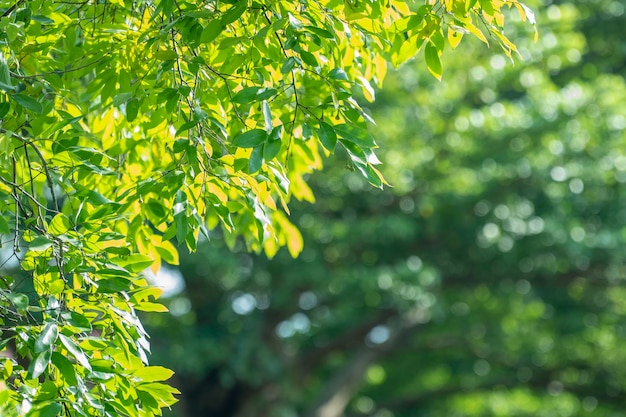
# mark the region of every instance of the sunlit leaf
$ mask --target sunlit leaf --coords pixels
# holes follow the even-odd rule
[[[45,372],[47,367],[50,362],[52,351],[50,350],[45,350],[38,354],[35,358],[31,363],[28,369],[28,374],[30,379],[37,378]]]
[[[148,366],[139,369],[133,372],[133,376],[140,379],[144,382],[156,382],[168,380],[174,373],[174,372],[166,368],[159,366]]]
[[[337,140],[337,136],[335,130],[332,126],[325,122],[321,121],[318,133],[323,146],[328,150],[332,152],[336,146]]]
[[[43,113],[43,107],[41,103],[35,99],[27,95],[19,93],[21,94],[13,94],[9,96],[18,104],[23,107],[36,113]]]
[[[259,129],[254,129],[247,131],[233,139],[233,144],[236,146],[242,148],[253,148],[261,144],[266,140],[267,136],[267,132],[263,130]]]
[[[44,327],[41,333],[35,343],[34,349],[35,353],[38,353],[50,350],[56,341],[58,336],[58,327],[56,323],[48,322]]]
[[[441,80],[442,76],[442,68],[438,50],[431,42],[426,44],[425,51],[425,56],[426,62],[428,69],[433,76],[439,80]]]
[[[301,219],[287,219],[293,199],[314,202],[312,171],[321,169],[339,141],[352,170],[377,187],[386,182],[373,166],[380,162],[373,151],[378,147],[367,127],[376,125],[370,114],[376,106],[361,108],[360,100],[373,101],[387,74],[387,59],[396,64],[415,57],[426,41],[426,65],[440,77],[445,28],[453,44],[457,32],[480,37],[483,31],[510,56],[516,47],[504,33],[503,7],[517,7],[522,20],[535,21],[530,8],[489,0],[467,1],[438,0],[433,4],[411,6],[401,1],[348,1],[263,4],[240,0],[213,2],[161,0],[150,2],[113,0],[96,2],[19,1],[1,6],[0,105],[0,232],[3,255],[0,300],[2,331],[0,345],[17,359],[0,370],[7,379],[0,392],[0,414],[57,415],[127,415],[131,417],[153,417],[175,402],[174,390],[156,382],[170,371],[133,379],[133,373],[148,363],[150,344],[137,312],[162,312],[145,271],[159,272],[162,263],[179,264],[179,248],[194,251],[205,240],[225,241],[232,248],[278,255],[283,246],[294,257],[302,251],[304,242],[296,226]],[[172,302],[172,316],[176,317],[187,307]],[[462,115],[454,113],[452,125],[463,125]],[[323,258],[331,259],[339,251],[331,247]],[[441,127],[423,132],[428,137],[442,132]],[[362,261],[366,263],[373,257],[363,248]],[[427,151],[418,160],[428,163]]]
[[[59,213],[53,218],[48,227],[48,232],[55,235],[60,235],[66,233],[71,227],[71,223],[69,219],[63,213]]]

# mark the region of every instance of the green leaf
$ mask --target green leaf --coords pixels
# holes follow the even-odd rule
[[[311,53],[307,51],[301,49],[300,53],[300,57],[301,57],[303,62],[308,65],[313,67],[317,67],[319,66],[319,62],[318,62],[316,57]]]
[[[255,101],[257,94],[261,87],[249,87],[243,89],[238,92],[233,96],[232,101],[239,104],[249,103]]]
[[[281,73],[286,74],[292,71],[295,66],[295,65],[299,63],[298,59],[292,56],[288,58],[287,58],[281,68]]]
[[[4,216],[5,215],[0,215],[0,234],[10,234],[9,224]]]
[[[171,16],[174,6],[174,0],[160,0],[158,8],[157,6],[157,10],[160,10],[163,14],[165,16],[169,18]]]
[[[261,145],[254,148],[250,156],[248,166],[248,173],[252,174],[260,170],[262,166],[263,158],[263,150],[264,146]]]
[[[335,35],[331,32],[324,29],[313,26],[304,26],[304,29],[322,38],[329,39],[335,39]]]
[[[113,105],[117,107],[127,102],[134,95],[130,92],[123,92],[125,93],[120,93],[114,96],[112,100]]]
[[[54,20],[53,20],[46,16],[40,15],[35,15],[31,17],[31,20],[33,20],[44,25],[51,25],[55,23]]]
[[[6,102],[0,102],[0,119],[4,118],[9,111],[10,109],[10,103]]]
[[[180,153],[186,150],[187,150],[188,147],[190,143],[189,139],[185,138],[180,138],[182,139],[177,139],[174,143],[172,147],[172,150],[176,153]],[[159,205],[161,205],[160,202]],[[157,209],[160,210],[162,209]]]
[[[267,137],[267,133],[265,130],[257,129],[254,129],[247,131],[236,137],[233,141],[233,145],[234,145],[240,148],[253,148],[261,144],[265,141]]]
[[[268,134],[270,133],[273,128],[273,124],[271,108],[266,100],[263,100],[262,105],[262,109],[264,118],[265,128]]]
[[[373,138],[366,129],[361,128],[355,125],[349,124],[341,124],[333,126],[337,135],[362,147],[368,148],[376,146]]]
[[[131,281],[127,279],[119,277],[113,277],[115,278],[103,279],[98,280],[98,292],[103,293],[116,293],[128,290],[131,285]]]
[[[23,9],[18,9],[16,13],[15,14],[15,21],[18,22],[24,22],[26,28],[27,27],[29,26],[32,14],[32,10],[29,8],[21,8]]]
[[[257,93],[256,100],[266,100],[271,98],[277,95],[278,94],[278,90],[274,88],[260,88]]]
[[[53,382],[48,380],[41,384],[36,399],[39,402],[55,399],[58,394],[58,390],[56,384]]]
[[[295,17],[292,13],[288,13],[288,20],[291,27],[297,30],[301,29],[303,26],[302,22]]]
[[[50,362],[52,351],[50,350],[45,350],[38,355],[31,363],[28,370],[28,378],[31,379],[37,378],[44,373],[47,367]]]
[[[135,310],[147,312],[167,312],[169,311],[165,305],[158,303],[144,302],[140,302],[142,303],[139,303],[134,306]]]
[[[19,87],[16,87],[0,82],[0,90],[11,93],[17,92]]]
[[[373,88],[367,79],[363,77],[358,77],[359,83],[362,87],[364,96],[369,102],[373,102],[375,99],[375,92]]]
[[[123,257],[117,258],[112,259],[111,261],[131,272],[136,273],[140,272],[148,268],[152,264],[154,260],[150,256],[136,253],[131,255]]]
[[[142,407],[145,408],[152,410],[157,410],[159,409],[159,405],[154,397],[150,394],[144,391],[137,390],[137,395],[138,397],[141,402]]]
[[[65,320],[67,324],[73,327],[82,331],[91,331],[92,327],[90,322],[88,318],[81,314],[71,311],[61,313],[61,317]]]
[[[153,55],[157,60],[166,61],[173,61],[177,59],[178,59],[178,55],[175,51],[171,50],[159,50],[161,51],[156,51]]]
[[[341,68],[335,68],[330,71],[328,75],[331,79],[347,81],[349,80],[347,73]]]
[[[136,118],[138,114],[140,104],[138,99],[133,99],[126,103],[126,118],[128,122],[133,122]]]
[[[51,360],[53,364],[61,373],[62,377],[69,386],[76,386],[78,382],[77,381],[76,372],[73,364],[64,356],[57,352],[53,352],[52,355]]]
[[[184,211],[174,215],[175,231],[176,238],[179,245],[185,242],[187,234],[188,228],[188,223],[186,215]]]
[[[27,95],[17,93],[19,94],[13,94],[10,96],[16,103],[25,108],[39,114],[43,113],[43,107],[41,103],[31,97]]]
[[[355,164],[361,173],[365,175],[369,183],[374,186],[382,189],[385,182],[383,177],[381,173],[374,167],[370,164],[364,165],[359,164]]]
[[[325,122],[321,121],[320,126],[318,130],[318,134],[322,144],[328,151],[333,152],[335,148],[337,141],[337,136],[335,130],[332,126]]]
[[[25,294],[19,293],[10,292],[5,295],[14,305],[19,313],[25,313],[29,303],[29,298]]]
[[[168,213],[165,208],[161,202],[154,199],[150,199],[145,206],[146,210],[151,214],[153,218],[153,222],[159,223],[161,221],[166,217]],[[188,141],[183,139],[182,142],[186,148]],[[176,150],[176,142],[174,145],[174,152],[179,153]]]
[[[8,87],[12,87],[12,83],[10,74],[7,62],[3,54],[0,51],[0,83]]]
[[[58,327],[56,323],[51,322],[46,324],[35,343],[34,349],[35,353],[38,353],[50,350],[56,341],[58,336]]]
[[[48,227],[48,233],[55,235],[61,235],[67,232],[72,227],[69,219],[63,213],[59,213],[52,219]]]
[[[118,277],[127,278],[133,275],[127,270],[118,265],[114,264],[109,264],[109,268],[101,268],[96,271],[100,277]]]
[[[188,97],[191,92],[191,87],[190,87],[187,85],[181,85],[178,87],[178,91],[181,97]]]
[[[152,383],[138,384],[136,389],[150,394],[161,404],[165,406],[169,406],[173,404],[177,401],[175,397],[171,394],[179,394],[180,392],[176,389],[165,384],[154,382]]]
[[[208,116],[208,115],[203,109],[199,107],[195,107],[193,111],[193,120],[196,121],[201,121],[205,120]]]
[[[133,377],[140,379],[143,382],[156,382],[168,380],[174,373],[173,371],[164,367],[160,366],[147,366],[137,370],[133,373]]]
[[[169,97],[166,102],[165,105],[165,111],[168,113],[172,113],[177,110],[175,109],[177,108],[179,103],[180,103],[180,97],[177,95]]]
[[[57,417],[61,415],[63,408],[61,404],[55,402],[53,403],[49,403],[45,405],[37,405],[30,410],[26,416],[27,417]]]
[[[532,9],[529,8],[529,7],[522,3],[515,3],[516,5],[517,6],[521,8],[524,12],[525,17],[528,21],[530,23],[533,25],[536,25],[536,20],[535,15]]]
[[[247,0],[239,0],[236,4],[224,13],[221,18],[221,24],[224,26],[234,22],[242,16],[245,11],[247,7]]]
[[[339,141],[344,147],[347,150],[350,157],[353,162],[357,162],[363,164],[367,164],[367,158],[364,152],[361,147],[356,144],[352,141],[347,140],[342,138]]]
[[[159,255],[163,260],[171,265],[178,265],[179,261],[179,254],[175,247],[168,241],[164,241],[159,245],[155,246],[155,249]]]
[[[425,47],[425,56],[427,67],[430,72],[433,76],[439,80],[441,80],[442,76],[442,67],[439,55],[439,52],[437,48],[432,42],[428,42]]]
[[[87,357],[81,348],[76,345],[70,338],[62,334],[59,334],[59,338],[63,345],[76,359],[82,366],[88,370],[91,370],[91,366]]]
[[[106,251],[105,252],[117,255],[121,255],[126,256],[130,254],[130,250],[126,247],[109,247],[104,249]]]
[[[281,125],[273,128],[264,145],[263,154],[263,160],[269,161],[276,157],[280,151],[282,145],[282,141],[281,139],[283,130],[283,126]]]
[[[197,120],[193,120],[185,123],[178,128],[176,132],[176,135],[178,135],[196,126],[201,121]]]
[[[224,30],[224,25],[223,27],[221,20],[215,19],[208,23],[206,27],[203,30],[200,37],[200,43],[210,43],[214,41],[220,33]]]

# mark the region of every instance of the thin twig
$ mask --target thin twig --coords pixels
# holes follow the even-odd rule
[[[18,0],[15,4],[5,11],[0,17],[6,17],[10,15],[17,7],[23,3],[24,3],[25,0]]]
[[[54,188],[54,184],[50,174],[50,170],[46,161],[39,149],[36,147],[32,141],[25,142],[30,145],[37,154],[42,164],[48,185],[51,195],[54,206],[56,211],[59,212],[60,208],[59,207]]]
[[[16,184],[13,187],[13,195],[15,202],[16,206],[15,213],[15,233],[13,245],[14,253],[19,253],[20,249],[19,248],[19,244],[18,240],[19,236],[19,218],[18,213],[20,209],[19,199],[17,195]],[[16,161],[15,157],[13,155],[12,159],[13,163],[13,179],[14,185],[17,180]],[[0,180],[4,180],[3,179],[0,175]]]
[[[27,80],[25,79],[32,79],[42,77],[47,75],[60,74],[64,74],[81,70],[97,63],[104,59],[104,56],[91,62],[77,67],[71,68],[64,70],[58,70],[50,71],[42,73],[30,75],[21,75],[14,72],[10,72],[10,75],[15,78]]]
[[[292,125],[289,140],[287,146],[285,158],[285,165],[287,166],[291,150],[291,146],[293,142],[294,136],[295,127],[297,120],[298,112],[300,104],[299,103],[299,99],[296,82],[295,70],[293,68],[290,70],[291,76],[291,87],[293,88],[295,103],[294,115],[291,124]],[[282,40],[276,31],[273,32],[275,36],[285,57],[288,59],[289,57],[284,47]],[[266,12],[268,10],[263,10],[263,15],[270,26],[272,23],[268,16]]]

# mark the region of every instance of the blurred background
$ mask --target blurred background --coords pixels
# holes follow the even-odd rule
[[[324,171],[309,178],[317,203],[294,203],[291,218],[304,234],[305,250],[295,261],[283,250],[272,260],[248,254],[242,245],[229,252],[217,234],[194,255],[182,257],[180,269],[169,271],[167,304],[171,313],[146,316],[153,345],[152,364],[162,364],[177,370],[173,382],[183,393],[170,415],[181,417],[279,417],[624,416],[626,392],[626,110],[626,12],[623,0],[574,0],[528,4],[536,10],[540,36],[536,45],[527,24],[511,25],[510,37],[518,44],[523,60],[512,63],[499,51],[464,38],[460,49],[444,54],[444,82],[433,80],[420,60],[391,74],[369,110],[378,124],[374,132],[381,146],[382,170],[392,186],[382,191],[369,187],[359,175],[348,170],[341,154],[328,160]]]

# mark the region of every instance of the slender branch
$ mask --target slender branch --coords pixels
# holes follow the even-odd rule
[[[19,217],[18,213],[21,207],[20,206],[19,199],[17,195],[16,185],[13,185],[13,195],[15,202],[16,206],[15,211],[15,232],[13,245],[14,253],[19,253],[20,250],[19,245]],[[17,180],[16,160],[14,156],[12,158],[13,165],[12,163],[13,183],[15,184]],[[1,177],[0,175],[0,180],[5,180]]]
[[[32,173],[32,166],[29,155],[27,146],[23,146],[27,167],[28,172],[30,180],[29,183],[30,183],[32,198],[36,195],[34,184],[35,184],[34,179]],[[39,205],[37,211],[37,216],[41,222],[42,226],[45,224],[44,216],[45,218],[46,209],[42,210],[42,205]]]
[[[14,181],[10,181],[0,176],[0,182],[2,182],[9,186],[13,187],[14,191],[13,195],[14,199],[19,200],[18,196],[18,192],[26,196],[32,201],[40,208],[47,211],[51,211],[55,213],[59,212],[55,210],[51,210],[45,206],[40,202],[32,195],[22,187],[18,185]],[[24,210],[23,215],[29,216]],[[22,210],[23,212],[23,207]]]
[[[291,76],[291,85],[293,89],[294,94],[295,106],[294,113],[291,124],[292,126],[286,152],[285,159],[285,165],[287,165],[290,156],[291,146],[293,142],[295,126],[297,121],[298,113],[300,104],[296,82],[295,70],[292,68],[290,72]],[[284,47],[282,40],[276,31],[273,31],[276,38],[285,57],[288,59],[289,57]],[[272,23],[267,14],[267,9],[263,9],[263,14],[268,24]]]
[[[59,206],[54,187],[54,183],[51,176],[49,167],[46,160],[41,152],[38,147],[34,144],[33,140],[30,140],[14,132],[8,131],[4,129],[0,129],[0,132],[6,133],[10,134],[18,139],[24,143],[25,154],[30,168],[30,161],[27,150],[26,146],[30,146],[34,150],[41,162],[46,178],[47,184],[50,190],[51,195],[54,206],[56,212],[59,212]],[[32,171],[31,172],[31,183],[33,182]],[[35,194],[34,189],[32,192],[33,196]]]
[[[319,402],[308,415],[310,417],[341,417],[343,414],[354,392],[358,387],[371,363],[375,361],[379,354],[372,349],[364,348],[358,352],[348,364],[338,373],[331,380],[327,385]]]
[[[51,195],[52,199],[56,212],[59,212],[59,206],[58,202],[54,188],[54,184],[52,179],[48,165],[43,155],[39,149],[35,145],[32,141],[27,141],[26,144],[30,146],[37,154],[43,167],[47,182]]]
[[[355,344],[359,346],[371,329],[378,325],[384,324],[398,315],[397,311],[389,309],[381,311],[372,319],[350,330],[342,333],[340,337],[335,338],[327,344],[315,348],[304,352],[296,359],[297,365],[300,369],[301,374],[305,377],[312,371],[316,369],[322,361],[332,353],[339,351],[347,351],[355,348]]]
[[[211,67],[207,65],[206,67],[213,73],[218,77],[223,80],[227,90],[227,93],[231,102],[233,97],[232,91],[229,84],[228,85],[228,80],[225,75],[217,71]],[[233,103],[233,108],[234,112],[237,117],[242,123],[245,127],[246,125],[245,121],[243,118],[240,114],[235,105]],[[241,78],[239,79],[243,79],[245,78]]]
[[[5,11],[0,17],[6,17],[10,15],[15,9],[23,3],[24,3],[25,0],[18,0],[15,4]]]
[[[57,75],[75,72],[93,65],[96,64],[104,59],[104,56],[101,57],[83,65],[63,70],[55,70],[36,74],[30,75],[21,75],[14,72],[10,72],[10,75],[15,78],[24,80],[31,79],[39,78],[47,75],[51,75],[55,74]]]
[[[308,417],[342,417],[348,404],[355,392],[359,387],[367,370],[371,364],[387,353],[395,349],[403,337],[417,329],[420,324],[415,318],[414,310],[409,310],[401,316],[396,317],[393,323],[389,323],[390,335],[386,341],[378,345],[371,345],[363,347],[348,364],[339,370],[332,378],[312,408],[307,414]]]

